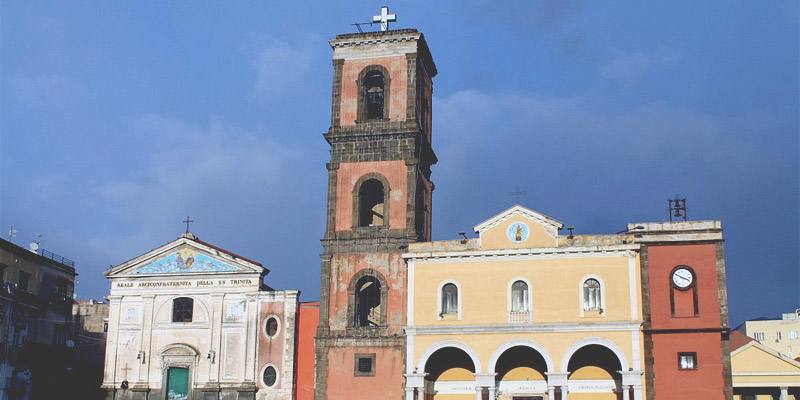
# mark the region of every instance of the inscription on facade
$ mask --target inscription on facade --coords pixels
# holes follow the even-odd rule
[[[199,287],[203,288],[216,287],[241,287],[258,285],[258,281],[254,279],[215,279],[211,280],[191,280],[169,281],[152,281],[130,282],[116,282],[113,288],[122,289],[132,289],[136,288],[149,289],[167,288],[167,289]]]

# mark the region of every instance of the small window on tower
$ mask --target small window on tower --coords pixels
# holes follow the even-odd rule
[[[355,359],[355,365],[354,376],[374,376],[375,354],[371,353],[372,354],[356,354]]]
[[[367,120],[382,119],[384,118],[384,110],[385,82],[383,74],[379,71],[370,71],[364,78],[362,86],[363,87],[364,95],[365,116]]]
[[[277,318],[273,317],[271,317],[267,319],[265,327],[266,335],[271,338],[277,335],[278,331],[278,328],[279,324]]]
[[[684,370],[692,370],[697,369],[697,355],[694,351],[689,353],[679,353],[678,356],[679,369]]]

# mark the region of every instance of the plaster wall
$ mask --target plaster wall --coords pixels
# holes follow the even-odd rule
[[[392,161],[377,161],[353,163],[339,163],[338,182],[336,192],[337,197],[336,202],[337,206],[336,213],[336,231],[344,231],[351,230],[354,226],[353,212],[355,186],[364,175],[371,173],[381,174],[388,182],[390,192],[389,197],[389,216],[388,221],[390,229],[402,229],[406,228],[407,201],[406,196],[407,169],[403,160],[394,160]]]
[[[403,364],[404,356],[402,348],[396,347],[377,347],[361,346],[359,347],[350,347],[332,348],[328,356],[328,363],[327,379],[329,383],[328,388],[328,399],[374,400],[377,393],[381,399],[399,399],[404,397],[404,377]],[[374,376],[354,376],[355,353],[375,353],[376,357]]]
[[[315,343],[314,339],[319,321],[319,302],[309,302],[305,303],[300,303],[297,318],[297,351],[295,357],[297,367],[296,374],[297,375],[295,392],[297,400],[312,400],[314,396]]]
[[[800,356],[800,318],[794,319],[771,320],[765,321],[746,321],[743,327],[744,333],[748,336],[754,338],[757,331],[764,334],[764,340],[760,342],[766,346],[771,348],[790,358],[795,358]],[[790,333],[794,331],[794,336]]]
[[[390,97],[389,112],[389,120],[394,121],[404,121],[406,117],[407,91],[408,74],[407,61],[405,54],[365,59],[345,59],[342,69],[341,105],[340,123],[343,126],[354,125],[358,116],[358,82],[359,75],[364,68],[371,65],[380,65],[388,70],[390,79],[390,93],[384,95]]]
[[[330,290],[330,307],[329,314],[331,330],[343,330],[352,324],[348,317],[348,313],[350,297],[348,290],[355,274],[366,268],[370,268],[379,272],[388,282],[387,303],[387,325],[390,333],[401,333],[405,323],[406,281],[406,264],[399,253],[376,253],[344,253],[336,254],[332,260],[332,272]]]
[[[497,257],[479,261],[453,262],[436,262],[416,261],[414,277],[414,325],[443,325],[504,324],[509,322],[510,300],[510,286],[515,280],[522,279],[528,281],[531,298],[532,321],[536,323],[603,323],[613,321],[641,321],[638,267],[638,257],[633,253],[629,255],[623,253],[612,256],[589,257],[585,256],[565,256],[558,258],[547,257],[523,259]],[[455,281],[460,288],[461,318],[440,320],[439,313],[440,307],[439,292],[443,282]],[[602,284],[603,314],[583,312],[583,282],[590,277],[597,278]],[[631,309],[632,296],[636,307]]]
[[[653,335],[653,348],[654,365],[650,366],[654,372],[655,380],[654,391],[658,400],[673,400],[692,398],[709,400],[724,399],[722,354],[720,344],[720,333],[689,333],[683,334],[675,333],[667,335]],[[697,352],[697,370],[682,370],[678,368],[678,352]]]
[[[714,244],[649,246],[648,250],[649,268],[649,281],[651,322],[654,329],[680,329],[713,327],[717,328],[721,326],[720,305],[718,298],[717,277],[717,262]],[[699,313],[698,317],[673,317],[670,302],[670,291],[672,291],[671,272],[677,265],[689,265],[696,274],[697,296]]]
[[[480,233],[481,249],[488,249],[519,248],[542,247],[557,247],[556,235],[546,229],[544,225],[522,216],[516,215],[483,232]],[[510,241],[507,234],[509,226],[517,222],[521,222],[525,223],[529,230],[529,234],[527,240],[517,243]]]

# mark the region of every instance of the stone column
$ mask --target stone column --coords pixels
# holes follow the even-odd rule
[[[788,392],[788,387],[780,387],[780,400],[787,400],[789,399]]]
[[[568,398],[568,386],[565,385],[560,387],[561,396],[561,400],[567,400]]]
[[[488,394],[489,400],[495,400],[496,394],[496,387],[493,385],[488,387]]]
[[[622,385],[622,390],[623,400],[630,400],[630,387],[627,385]]]
[[[496,373],[492,372],[486,373],[475,374],[476,382],[476,392],[479,393],[475,396],[478,400],[482,400],[483,388],[490,388],[490,396],[494,392],[495,384],[495,379]],[[494,400],[491,396],[489,400]]]
[[[554,400],[555,398],[555,387],[553,386],[548,386],[548,400]]]
[[[547,375],[548,393],[552,400],[555,398],[555,388],[559,386],[559,391],[561,394],[561,400],[565,400],[567,397],[568,372],[547,372],[546,375]]]
[[[636,400],[644,400],[642,393],[642,386],[640,385],[634,385],[632,386],[633,390],[633,399]]]
[[[622,377],[622,387],[626,388],[633,387],[633,400],[643,400],[642,393],[642,377],[643,375],[642,371],[630,369],[626,371],[618,371]],[[630,396],[628,389],[624,392],[626,396]],[[626,400],[630,397],[625,397]]]
[[[428,373],[418,373],[415,372],[411,373],[406,373],[406,400],[415,400],[414,390],[416,389],[417,393],[418,400],[424,400],[425,388],[426,384],[425,377]]]

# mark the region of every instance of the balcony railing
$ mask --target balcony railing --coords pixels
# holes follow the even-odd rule
[[[38,254],[43,257],[50,259],[64,265],[74,268],[75,264],[74,261],[64,257],[42,248],[38,249]]]
[[[509,323],[527,323],[531,322],[531,311],[511,311],[509,314]]]

